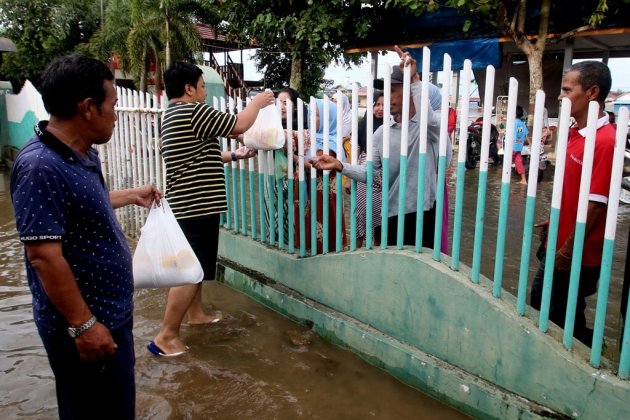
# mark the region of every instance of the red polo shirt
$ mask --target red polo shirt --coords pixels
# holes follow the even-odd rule
[[[558,248],[560,248],[575,228],[577,215],[579,193],[585,142],[586,128],[579,130],[575,127],[571,127],[569,135],[567,150],[558,234]],[[589,200],[607,204],[610,186],[612,165],[615,142],[615,128],[609,123],[608,116],[606,115],[598,120],[598,127],[597,131]],[[582,262],[582,266],[595,267],[601,265],[601,260],[606,218],[601,217],[592,231],[585,239]]]

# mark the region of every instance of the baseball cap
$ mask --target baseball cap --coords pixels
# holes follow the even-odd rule
[[[399,65],[392,66],[391,80],[391,84],[402,84],[404,81],[404,75]],[[384,79],[380,78],[373,81],[373,85],[375,89],[380,89],[380,90],[384,89]]]

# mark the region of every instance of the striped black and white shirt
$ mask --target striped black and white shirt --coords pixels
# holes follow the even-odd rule
[[[225,137],[231,133],[236,123],[237,116],[220,112],[204,103],[181,103],[170,104],[164,114],[161,131],[162,135],[162,154],[166,167],[166,196],[177,219],[193,218],[221,213],[227,210],[223,161],[221,157],[221,146],[217,137]]]

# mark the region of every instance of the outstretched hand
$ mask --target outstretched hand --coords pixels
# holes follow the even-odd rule
[[[318,170],[334,170],[340,172],[343,170],[343,166],[341,162],[334,157],[329,155],[321,155],[314,159],[310,160],[311,164]]]
[[[247,159],[256,156],[257,152],[257,150],[253,149],[249,149],[248,147],[244,146],[235,150],[235,152],[237,159]]]
[[[398,55],[400,59],[400,66],[401,70],[408,66],[411,68],[411,81],[412,83],[416,82],[420,80],[417,70],[417,64],[416,60],[412,57],[410,53],[404,51],[395,44],[395,50]]]

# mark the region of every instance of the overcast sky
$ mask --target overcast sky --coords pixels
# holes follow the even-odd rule
[[[366,58],[361,66],[354,66],[349,70],[342,66],[338,66],[332,65],[327,68],[325,75],[325,79],[332,79],[334,82],[333,86],[341,85],[348,86],[353,82],[358,82],[361,86],[365,86],[370,79],[370,63]],[[615,90],[619,89],[630,93],[630,58],[611,58],[608,63],[612,74],[612,89]],[[244,75],[247,80],[258,80],[263,76],[256,72],[253,60],[249,58],[252,50],[245,50],[243,53],[244,67]],[[384,63],[394,65],[400,63],[396,53],[391,52],[384,56],[379,54],[379,62],[378,77],[382,77]],[[240,53],[233,53],[233,60],[240,61]]]

